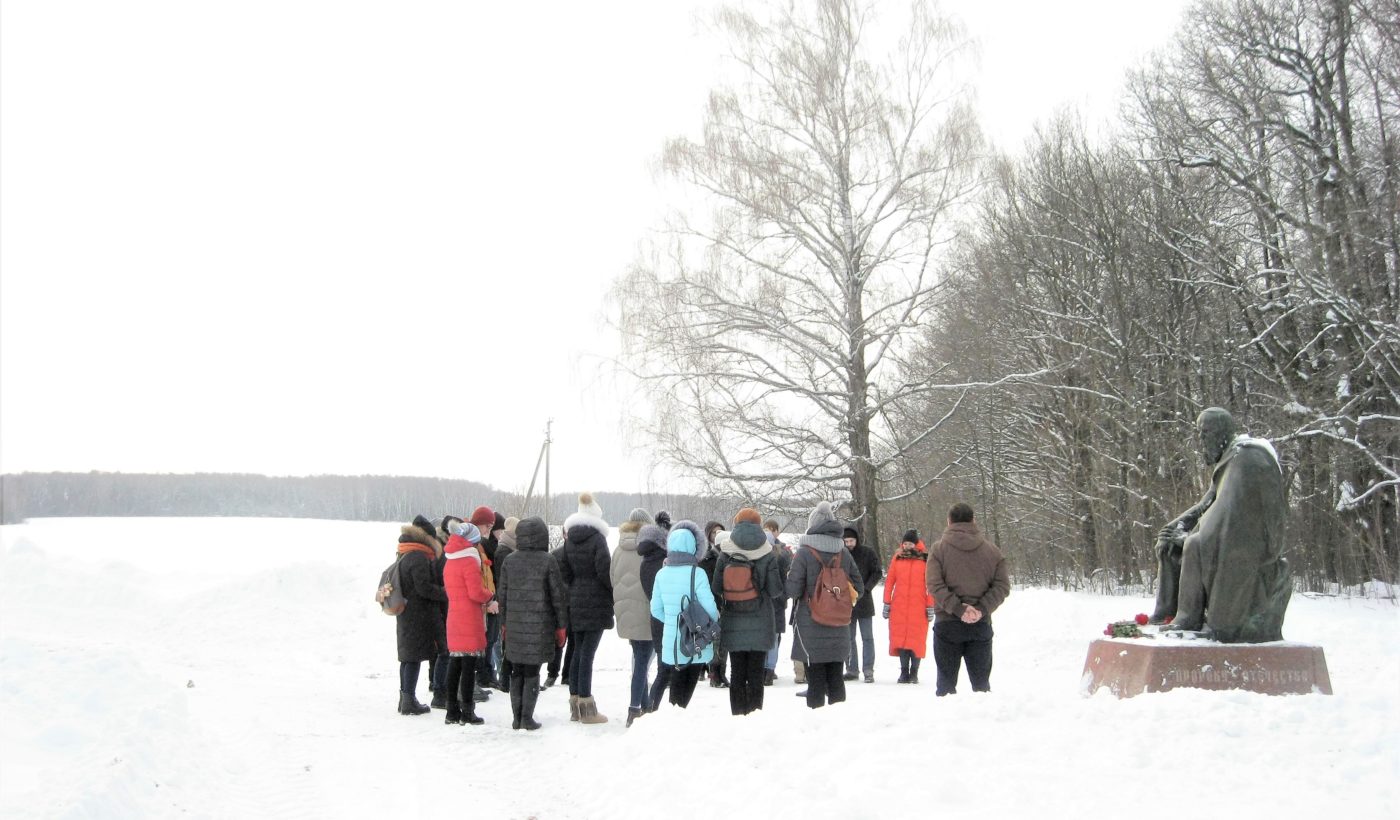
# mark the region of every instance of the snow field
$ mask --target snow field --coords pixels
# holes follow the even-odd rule
[[[934,698],[932,657],[924,661],[921,686],[895,686],[898,660],[887,655],[883,622],[876,618],[877,684],[848,683],[849,702],[812,713],[795,694],[785,635],[778,685],[766,690],[765,710],[745,718],[730,717],[726,692],[701,685],[689,710],[666,707],[625,730],[631,650],[612,631],[605,635],[595,670],[595,697],[612,722],[599,728],[570,724],[564,687],[541,693],[537,733],[510,731],[508,697],[500,692],[479,707],[485,727],[447,727],[439,710],[422,717],[397,716],[394,624],[370,600],[380,570],[392,560],[397,524],[269,519],[48,519],[0,528],[0,571],[8,589],[0,599],[0,816],[62,818],[464,816],[484,818],[680,818],[712,815],[738,799],[744,816],[875,817],[1175,817],[1201,808],[1232,817],[1393,816],[1400,803],[1400,607],[1376,599],[1294,597],[1284,629],[1288,640],[1324,646],[1336,695],[1288,697],[1185,690],[1118,701],[1104,690],[1087,699],[1078,690],[1086,649],[1107,622],[1148,610],[1149,600],[1017,588],[997,615],[993,694]],[[426,663],[418,693],[426,699]]]

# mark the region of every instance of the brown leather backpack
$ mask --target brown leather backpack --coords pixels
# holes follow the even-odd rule
[[[815,586],[806,599],[813,623],[826,626],[848,626],[851,621],[855,600],[854,592],[848,575],[842,565],[842,554],[839,552],[831,556],[831,562],[824,561],[820,553],[808,546],[821,567]]]

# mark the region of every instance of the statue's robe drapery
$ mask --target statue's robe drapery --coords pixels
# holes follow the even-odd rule
[[[1287,510],[1281,470],[1272,448],[1264,441],[1243,436],[1234,441],[1214,469],[1208,505],[1185,541],[1182,557],[1179,599],[1174,624],[1187,629],[1200,629],[1203,620],[1221,643],[1249,643],[1282,640],[1282,622],[1291,593],[1291,576],[1283,554]]]

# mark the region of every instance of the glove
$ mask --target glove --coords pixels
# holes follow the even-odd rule
[[[567,634],[565,629],[560,628],[555,630],[555,639],[558,647],[562,648],[565,646]]]
[[[891,612],[891,605],[887,603],[883,605],[882,615],[884,619],[889,619]]]
[[[926,607],[925,611],[927,620],[932,621],[935,619],[936,611],[935,607]]]

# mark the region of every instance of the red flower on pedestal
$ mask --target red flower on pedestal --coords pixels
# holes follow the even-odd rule
[[[1137,624],[1141,626],[1149,623],[1150,619],[1148,615],[1140,613],[1135,616],[1135,620]]]

